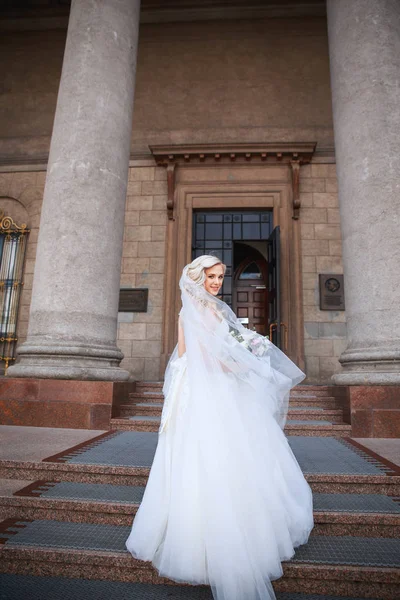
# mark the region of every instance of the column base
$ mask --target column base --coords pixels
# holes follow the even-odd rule
[[[355,385],[400,385],[400,351],[396,348],[362,348],[360,349],[346,349],[342,354],[339,360],[343,367],[343,371],[332,376],[333,382],[337,385],[346,385],[350,386]]]
[[[371,437],[380,438],[400,438],[400,385],[390,385],[388,386],[352,386],[348,387],[350,403],[352,432],[352,437],[367,438]]]
[[[111,417],[118,412],[118,406],[126,401],[130,393],[135,390],[135,382],[95,381],[64,381],[57,379],[14,378],[7,376],[2,381],[0,392],[0,423],[6,425],[83,429],[109,430]]]
[[[16,350],[20,361],[9,367],[7,375],[11,377],[72,380],[113,381],[127,381],[130,376],[129,372],[118,366],[124,355],[115,345],[94,345],[71,342],[43,343],[28,340]]]

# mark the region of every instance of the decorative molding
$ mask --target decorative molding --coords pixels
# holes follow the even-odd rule
[[[298,220],[300,209],[301,204],[300,197],[300,160],[292,160],[290,163],[291,168],[292,182],[292,192],[293,218]]]
[[[296,159],[302,164],[309,163],[315,151],[316,143],[301,142],[297,143],[284,142],[284,143],[228,144],[153,145],[149,147],[158,165],[163,166],[173,163],[180,165],[184,164],[215,163],[227,163],[231,162],[242,163],[250,162],[271,163],[288,163]]]
[[[27,228],[27,224],[23,224],[19,225],[9,216],[5,216],[4,212],[0,210],[0,233],[14,233],[12,232],[26,233],[30,231]]]
[[[169,220],[174,220],[174,209],[176,168],[188,165],[192,166],[205,164],[209,166],[233,163],[240,165],[249,163],[256,164],[287,164],[291,166],[293,205],[293,218],[298,220],[300,208],[300,166],[311,162],[316,146],[316,142],[285,143],[278,144],[272,143],[242,144],[170,145],[155,145],[149,147],[157,165],[167,167],[168,193],[167,207]]]

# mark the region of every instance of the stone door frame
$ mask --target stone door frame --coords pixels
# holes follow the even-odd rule
[[[304,328],[299,211],[299,173],[301,165],[310,162],[316,144],[285,144],[267,148],[268,144],[252,146],[244,145],[237,147],[220,146],[152,147],[151,150],[158,164],[167,167],[168,187],[168,214],[164,292],[164,312],[161,361],[161,377],[177,340],[177,319],[181,306],[179,282],[183,267],[192,260],[192,227],[194,210],[218,210],[269,209],[273,211],[273,226],[281,226],[281,307],[282,321],[288,325],[288,346],[286,353],[301,369],[305,369],[304,348]]]

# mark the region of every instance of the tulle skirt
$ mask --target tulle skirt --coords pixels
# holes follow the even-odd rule
[[[261,404],[246,385],[225,374],[212,382],[214,394],[204,397],[202,403],[192,402],[186,367],[186,354],[174,361],[174,381],[170,388],[169,407],[164,419],[147,487],[126,545],[134,557],[152,562],[160,574],[175,581],[211,585],[215,600],[266,600],[275,597],[271,582],[282,575],[281,562],[293,556],[295,547],[305,543],[313,526],[312,494],[287,441],[266,403]]]

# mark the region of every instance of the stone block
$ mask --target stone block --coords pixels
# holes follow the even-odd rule
[[[137,257],[138,253],[138,242],[133,242],[129,241],[129,242],[125,241],[123,244],[123,257],[128,258],[130,258]]]
[[[136,286],[141,287],[147,287],[153,289],[163,289],[164,281],[164,275],[160,274],[140,273],[136,278]]]
[[[161,340],[162,336],[162,325],[160,324],[146,324],[146,339],[149,340]]]
[[[130,288],[135,287],[136,280],[136,276],[135,274],[127,273],[122,273],[120,277],[120,287],[125,287]]]
[[[138,247],[138,257],[164,257],[165,253],[165,242],[159,242],[151,241],[149,242],[141,242]]]
[[[306,223],[302,222],[301,225],[301,239],[314,239],[315,237],[314,224],[310,223]]]
[[[303,278],[302,276],[303,284],[303,290],[316,290],[318,285],[318,281],[317,274],[315,273],[303,273]]]
[[[155,180],[160,181],[167,181],[167,171],[165,167],[155,167]]]
[[[326,192],[333,193],[337,193],[338,191],[338,184],[337,179],[333,178],[331,179],[326,179],[325,182]]]
[[[320,375],[321,381],[329,382],[333,374],[337,373],[342,371],[342,367],[339,362],[337,357],[320,357]]]
[[[343,274],[343,267],[342,260],[340,256],[316,256],[317,270],[318,273],[334,273]],[[328,251],[320,254],[329,254],[329,247]]]
[[[159,210],[166,211],[167,207],[167,196],[168,195],[165,194],[161,195],[154,195],[153,200],[153,206],[154,210]]]
[[[31,243],[29,238],[28,237],[28,241],[26,253],[26,258],[29,259],[36,259],[37,245],[36,243]]]
[[[302,208],[307,207],[312,207],[313,205],[313,195],[311,192],[307,193],[303,192],[305,193],[300,193],[300,203]]]
[[[302,269],[303,273],[316,273],[316,257],[314,256],[305,256],[303,257],[302,258]]]
[[[124,273],[137,273],[141,274],[144,272],[148,272],[150,265],[150,258],[123,258],[122,264],[122,268]]]
[[[304,328],[305,338],[308,339],[318,339],[319,337],[319,323],[311,322],[305,322],[304,324]]]
[[[128,358],[131,357],[132,353],[132,342],[131,340],[127,340],[117,339],[117,347],[123,352],[124,356],[124,358]],[[131,314],[129,313],[120,313],[121,315],[124,314]]]
[[[142,191],[143,195],[158,195],[167,193],[167,180],[163,181],[146,181],[142,183]]]
[[[300,212],[300,219],[301,223],[327,223],[327,210],[324,208],[303,208]]]
[[[304,344],[305,349],[305,353],[307,356],[328,357],[334,356],[333,346],[333,342],[330,340],[321,339],[317,340],[309,339],[305,339]]]
[[[164,309],[162,305],[153,305],[149,300],[148,313],[136,313],[137,317],[137,321],[141,323],[162,323],[163,319]],[[151,294],[152,290],[149,290],[149,295]],[[163,290],[157,290],[161,292]]]
[[[317,304],[316,297],[315,298],[316,293],[314,289],[304,289],[303,292],[303,303],[306,307],[306,305],[313,306]]]
[[[326,322],[345,322],[346,317],[344,311],[322,311],[316,306],[304,306],[304,321],[316,321],[321,323]]]
[[[312,165],[309,164],[301,166],[300,171],[300,178],[310,178],[311,176],[311,166]]]
[[[317,270],[318,268],[318,258],[322,255],[329,255],[329,246],[327,240],[305,240],[303,239],[301,243],[302,253],[304,255],[311,255],[317,257]]]
[[[132,167],[129,172],[129,180],[136,182],[153,181],[155,178],[155,167]]]
[[[315,239],[333,240],[331,239],[336,240],[341,239],[341,231],[339,225],[323,224],[317,224],[313,227],[315,227]],[[328,254],[329,252],[329,244],[328,246]]]
[[[330,240],[329,243],[329,254],[332,256],[342,256],[342,241],[336,241]]]
[[[29,274],[34,273],[35,261],[34,259],[29,259],[27,258],[25,262],[25,268],[24,270],[25,274]]]
[[[307,376],[307,380],[312,381],[319,381],[320,376],[319,361],[319,357],[309,356],[305,355],[305,371]]]
[[[161,342],[157,340],[158,341],[151,341],[145,340],[133,345],[132,350],[132,357],[153,358],[159,358],[161,353]]]
[[[140,225],[147,225],[159,226],[166,225],[167,219],[167,215],[166,211],[157,211],[154,210],[150,211],[140,211]]]
[[[144,378],[144,372],[145,358],[136,357],[134,358],[128,358],[124,359],[121,363],[121,367],[128,371],[129,371],[131,379],[135,381],[142,381]]]
[[[140,226],[129,226],[125,227],[124,234],[124,241],[130,242],[131,241],[151,241],[151,226],[138,225]]]
[[[120,323],[118,329],[118,339],[123,340],[146,340],[146,325],[143,323]],[[136,356],[132,350],[132,356]]]
[[[351,386],[350,389],[351,407],[357,410],[365,410],[370,409],[385,410],[389,409],[396,410],[400,410],[400,386],[392,385],[394,386]]]
[[[40,188],[43,189],[44,189],[47,173],[47,171],[40,171],[36,173],[36,178],[35,185]]]
[[[134,321],[134,313],[132,312],[119,312],[117,318],[117,322],[120,323],[133,323]]]
[[[166,238],[166,231],[167,229],[165,225],[160,225],[162,226],[152,226],[151,235],[151,239],[154,241],[164,241]]]
[[[328,219],[328,223],[336,224],[340,224],[340,213],[338,208],[329,208],[327,209]]]
[[[137,211],[146,210],[150,211],[153,207],[153,196],[142,195],[142,196],[127,196],[126,211]]]
[[[127,186],[127,197],[131,196],[136,197],[140,196],[142,193],[142,183],[138,181],[133,181],[129,180]],[[145,195],[145,193],[142,194]]]
[[[331,193],[313,193],[313,203],[314,207],[319,208],[338,208],[338,199],[337,194]]]
[[[125,214],[125,226],[134,226],[139,225],[139,211],[126,211]]]
[[[146,381],[160,381],[160,359],[149,359],[145,358],[145,368],[144,375]]]
[[[361,437],[363,438],[372,437],[373,427],[373,412],[370,410],[352,410],[351,413],[352,437]]]
[[[391,438],[400,439],[400,407],[395,410],[383,410],[375,409],[373,412],[373,437],[380,438]]]
[[[314,192],[325,192],[325,179],[303,178],[305,179],[300,179],[300,193],[307,192],[305,193]]]
[[[163,258],[151,258],[150,261],[150,273],[164,273],[165,265],[165,259]]]
[[[162,307],[164,303],[164,291],[161,289],[155,289],[153,288],[149,290],[149,303],[150,303],[155,307]]]
[[[24,289],[32,289],[33,281],[33,273],[25,273],[23,278],[24,282]]]
[[[346,338],[347,332],[347,328],[345,323],[336,323],[326,322],[324,323],[319,323],[319,338],[325,337],[330,338]],[[337,354],[335,345],[334,344],[335,355],[339,355]],[[341,349],[340,353],[343,351]]]
[[[336,165],[331,163],[332,164],[311,164],[311,176],[314,178],[336,178]]]
[[[342,337],[342,338],[333,340],[334,354],[334,355],[339,357],[346,349],[348,345],[348,341],[346,337]],[[342,324],[338,323],[334,325],[345,325],[344,323]]]

